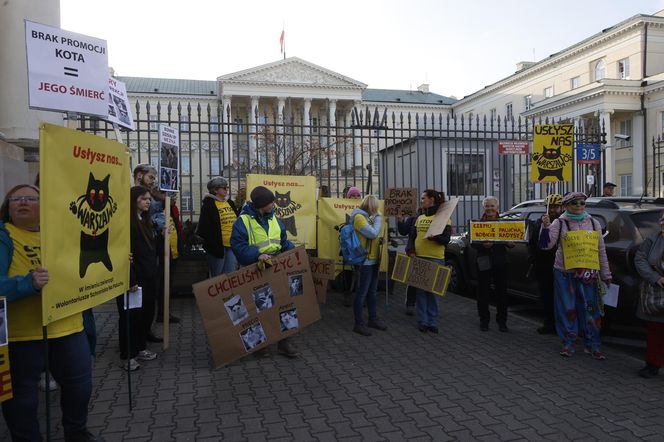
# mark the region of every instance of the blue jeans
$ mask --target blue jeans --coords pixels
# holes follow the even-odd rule
[[[420,289],[416,289],[416,306],[418,317],[418,323],[421,325],[433,327],[437,327],[438,315],[438,295]],[[441,265],[445,265],[445,261],[441,259],[425,258],[420,259],[426,259]]]
[[[211,277],[217,276],[221,274],[229,273],[233,272],[237,270],[237,260],[231,248],[229,247],[224,247],[224,258],[219,258],[206,252],[206,256],[210,274]]]
[[[366,299],[369,321],[377,319],[376,302],[376,295],[378,280],[378,265],[363,265],[359,266],[357,287],[354,300],[354,315],[356,324],[363,324],[363,307]]]
[[[92,389],[90,348],[84,331],[67,336],[48,340],[49,368],[52,375],[61,388],[61,397],[62,423],[66,435],[86,429],[88,406]],[[13,440],[41,441],[38,418],[38,384],[41,373],[45,367],[43,341],[9,342],[10,366],[13,389],[13,398],[2,403],[2,411]]]

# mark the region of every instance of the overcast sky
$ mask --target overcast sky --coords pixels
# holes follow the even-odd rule
[[[514,73],[518,61],[538,61],[636,14],[652,14],[664,8],[664,0],[560,0],[554,1],[496,0],[391,0],[273,1],[255,0],[231,2],[215,0],[116,0],[110,2],[83,0],[61,0],[61,28],[108,40],[109,62],[118,75],[213,80],[218,76],[281,60],[279,39],[283,26],[285,30],[286,56],[295,56],[367,84],[369,88],[413,89],[422,83],[429,83],[431,92],[460,98]]]

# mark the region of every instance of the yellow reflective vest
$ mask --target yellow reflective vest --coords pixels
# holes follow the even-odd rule
[[[260,225],[256,219],[246,214],[240,216],[245,226],[248,236],[248,244],[259,248],[259,253],[274,254],[281,251],[281,228],[275,215],[268,219],[268,232],[265,231],[264,227]]]

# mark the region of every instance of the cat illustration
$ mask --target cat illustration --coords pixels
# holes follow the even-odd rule
[[[110,272],[114,269],[108,252],[109,224],[111,218],[117,209],[117,205],[109,193],[109,174],[102,180],[97,180],[90,172],[86,193],[77,198],[76,202],[70,203],[70,209],[77,217],[81,224],[79,270],[80,278],[84,277],[90,265],[100,261]]]
[[[293,236],[297,236],[295,212],[301,208],[301,204],[291,200],[291,192],[281,193],[275,191],[276,216],[282,221],[287,232],[291,233]]]
[[[539,163],[539,159],[546,160],[556,160],[561,158],[561,151],[560,147],[550,147],[542,146],[542,154],[535,154],[534,157],[535,161]],[[538,167],[539,174],[538,181],[542,181],[546,177],[551,176],[556,178],[560,181],[563,181],[563,169],[562,167],[554,169]]]

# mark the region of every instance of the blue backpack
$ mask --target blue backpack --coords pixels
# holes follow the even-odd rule
[[[367,258],[368,254],[366,249],[362,245],[356,231],[353,226],[353,217],[340,228],[339,242],[340,240],[340,254],[342,255],[344,264],[359,265],[362,265]]]

